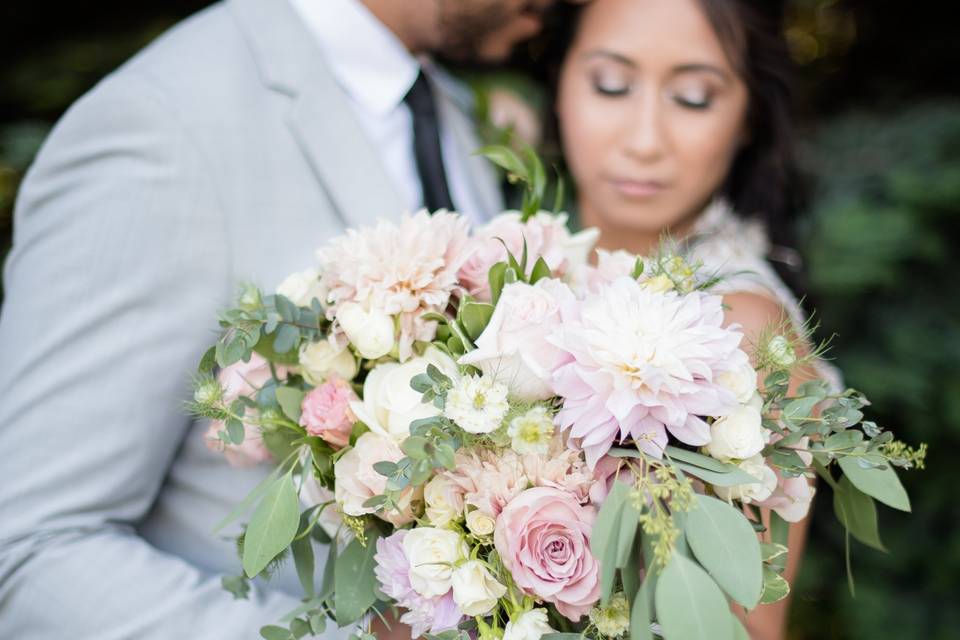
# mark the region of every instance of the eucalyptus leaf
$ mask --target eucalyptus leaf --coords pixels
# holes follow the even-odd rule
[[[300,520],[299,503],[296,489],[289,474],[277,479],[263,497],[252,516],[244,539],[242,563],[246,575],[251,578],[257,575],[280,553],[289,546],[297,532]]]
[[[279,327],[274,335],[273,344],[273,350],[279,354],[285,354],[291,351],[297,344],[300,338],[300,331],[296,326],[289,324],[284,324]]]
[[[305,394],[302,390],[286,386],[277,386],[276,393],[277,400],[284,414],[294,422],[299,423],[302,411],[301,405]]]
[[[658,621],[662,628],[665,640],[733,640],[733,628],[730,620],[729,605],[721,590],[707,572],[694,562],[680,554],[675,553],[658,578],[655,593],[655,603]]]
[[[797,398],[788,402],[784,407],[781,414],[784,419],[791,422],[807,418],[809,418],[815,407],[822,399],[819,397],[807,397]]]
[[[757,478],[730,464],[730,470],[725,472],[719,473],[683,462],[675,462],[674,464],[685,472],[709,483],[719,486],[736,486],[744,484],[754,484],[761,481]]]
[[[763,568],[763,592],[760,600],[761,604],[771,604],[783,599],[789,595],[790,589],[788,582],[778,573],[765,565]]]
[[[274,625],[270,625],[260,628],[260,636],[266,640],[293,640],[293,636],[288,629]]]
[[[375,589],[376,581],[374,573],[374,556],[376,552],[376,542],[379,534],[375,529],[367,532],[366,546],[362,545],[358,539],[351,541],[336,561],[334,584],[334,607],[338,624],[342,627],[358,620],[376,600]]]
[[[907,512],[911,511],[909,498],[896,473],[890,466],[882,469],[876,468],[866,468],[861,465],[857,457],[841,457],[838,462],[845,475],[855,487],[864,493],[891,507]]]
[[[651,598],[650,588],[651,580],[648,576],[644,581],[632,602],[630,622],[630,640],[654,640],[650,627],[652,619],[652,613],[650,604]]]
[[[887,552],[879,536],[876,507],[872,498],[855,487],[847,476],[843,476],[838,483],[838,488],[833,493],[833,504],[835,513],[838,519],[849,531],[852,536],[864,544],[881,551]]]
[[[295,538],[292,543],[291,548],[297,574],[306,597],[313,598],[315,587],[314,580],[315,558],[312,539],[308,534],[299,538]]]
[[[626,501],[629,495],[629,489],[624,483],[615,480],[596,518],[591,535],[590,545],[592,554],[600,560],[600,578],[601,600],[603,604],[608,603],[613,591],[616,573],[618,554],[618,546],[617,541],[620,529],[620,523]]]
[[[727,464],[708,456],[677,447],[669,444],[665,449],[667,456],[675,460],[679,460],[687,463],[696,466],[719,473],[725,473],[737,468],[733,465]]]
[[[705,495],[698,495],[694,507],[688,514],[685,532],[688,543],[697,559],[724,591],[748,609],[754,608],[759,601],[763,585],[761,551],[759,541],[753,529],[743,514],[721,500]]]

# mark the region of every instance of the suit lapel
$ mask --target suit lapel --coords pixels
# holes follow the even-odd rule
[[[403,203],[375,150],[364,133],[346,97],[327,69],[320,50],[305,26],[286,0],[229,0],[229,7],[250,44],[265,86],[289,97],[289,105],[286,120],[307,161],[333,202],[337,213],[347,226],[371,225],[378,218],[396,218],[403,209]]]

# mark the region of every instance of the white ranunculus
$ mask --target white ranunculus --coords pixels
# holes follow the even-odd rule
[[[553,395],[551,380],[552,372],[560,363],[564,352],[546,340],[561,323],[561,306],[575,298],[568,286],[557,280],[543,279],[532,285],[520,282],[510,284],[504,287],[495,310],[486,328],[476,342],[477,349],[466,354],[460,359],[460,363],[477,366],[486,376],[490,376],[506,384],[512,397],[525,401],[545,400]]]
[[[415,420],[439,415],[441,411],[432,404],[421,403],[422,395],[411,387],[411,381],[415,376],[426,372],[428,365],[432,364],[445,374],[455,380],[458,376],[456,363],[436,347],[429,347],[423,356],[415,357],[402,364],[395,362],[388,362],[377,365],[368,375],[363,386],[363,400],[350,402],[355,416],[373,431],[393,438],[400,443],[408,437],[410,424]]]
[[[425,513],[431,524],[437,527],[445,527],[451,522],[460,518],[463,510],[463,495],[458,491],[450,479],[442,475],[436,475],[424,487],[424,498],[426,505]]]
[[[450,589],[455,565],[467,557],[469,550],[465,542],[461,540],[459,532],[431,527],[420,527],[409,530],[403,541],[403,546],[410,563],[410,585],[421,595],[428,598],[445,595]]]
[[[711,441],[705,446],[710,456],[725,462],[734,459],[743,460],[751,457],[761,452],[766,444],[765,431],[761,423],[761,415],[756,409],[750,406],[742,405],[730,414],[715,421],[711,428]]]
[[[320,280],[320,273],[315,269],[308,269],[303,271],[292,273],[283,280],[277,288],[276,293],[285,297],[298,306],[303,307],[308,307],[314,298],[324,303],[327,292]]]
[[[745,404],[750,403],[751,399],[757,392],[757,373],[747,360],[743,365],[732,371],[726,371],[722,372],[718,375],[716,380],[718,384],[732,392],[736,397],[738,402]]]
[[[466,616],[483,616],[489,613],[496,605],[498,601],[506,592],[506,587],[494,578],[484,563],[478,560],[470,560],[455,569],[451,577],[451,584],[453,591],[453,599]]]
[[[393,349],[395,342],[395,329],[393,317],[377,309],[366,310],[358,303],[345,303],[337,309],[336,318],[347,337],[355,347],[362,357],[373,360],[386,355]]]
[[[557,632],[549,624],[546,610],[541,608],[536,608],[522,614],[515,620],[511,620],[506,624],[502,640],[539,640],[543,635]]]
[[[315,386],[320,384],[332,375],[347,381],[351,380],[358,374],[358,364],[355,358],[348,348],[339,349],[327,340],[320,340],[302,345],[299,352],[299,362],[302,374],[309,383]]]
[[[754,393],[751,397],[745,404],[755,409],[759,412],[762,412],[763,407],[764,403],[763,397],[758,392],[754,392]]]
[[[741,470],[756,478],[759,482],[732,486],[734,487],[715,486],[714,490],[719,497],[725,500],[739,499],[745,503],[760,502],[768,499],[777,487],[778,481],[776,474],[773,469],[768,466],[761,455],[758,454],[748,459],[744,460],[738,465]]]
[[[483,537],[489,536],[494,533],[496,522],[494,518],[488,514],[479,510],[473,510],[467,513],[466,520],[466,524],[469,531],[476,536]]]

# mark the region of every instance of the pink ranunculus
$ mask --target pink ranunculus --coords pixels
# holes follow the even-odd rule
[[[218,376],[218,380],[223,390],[223,403],[228,406],[242,396],[254,398],[258,390],[270,380],[272,376],[269,364],[263,357],[254,352],[248,362],[240,361],[223,369]],[[222,452],[230,465],[237,467],[248,467],[272,460],[272,456],[264,444],[259,427],[253,424],[244,422],[245,437],[240,445],[226,444],[219,437],[219,433],[226,427],[222,421],[211,421],[206,436],[206,444],[212,450]],[[277,365],[276,371],[281,380],[287,377],[287,368]],[[253,410],[247,409],[245,416]]]
[[[459,364],[471,364],[506,384],[514,398],[527,401],[542,400],[554,395],[551,382],[552,371],[562,363],[567,354],[547,339],[561,325],[565,309],[576,303],[573,294],[565,284],[556,279],[542,279],[534,285],[518,282],[505,286],[487,326],[476,342],[477,349],[462,356]]]
[[[319,437],[338,449],[347,445],[356,418],[350,408],[350,401],[357,401],[358,397],[349,383],[338,378],[332,378],[307,393],[304,397],[301,406],[302,411],[300,421],[310,435]]]
[[[599,563],[592,555],[589,547],[590,535],[596,514],[592,507],[581,505],[575,496],[563,490],[547,487],[536,487],[525,491],[507,505],[497,520],[494,538],[496,549],[517,585],[527,593],[554,604],[561,614],[573,621],[577,621],[592,608],[599,598]]]
[[[457,491],[462,492],[465,504],[478,510],[491,518],[496,518],[507,504],[522,493],[530,484],[529,478],[525,475],[521,460],[513,451],[507,450],[499,453],[489,450],[482,450],[473,452],[458,451],[456,455],[456,467],[454,471],[444,471],[444,476],[449,479]]]
[[[757,503],[760,507],[772,509],[785,520],[789,522],[798,522],[804,519],[808,514],[816,489],[811,480],[803,476],[795,477],[785,477],[779,470],[773,467],[778,479],[778,485],[770,497],[763,501]],[[812,465],[812,455],[807,450],[810,438],[804,437],[790,448],[799,449],[798,454],[806,465]],[[783,438],[778,434],[771,434],[771,444]]]
[[[584,504],[589,501],[591,492],[595,484],[595,475],[586,464],[582,452],[569,448],[565,443],[563,437],[558,434],[553,438],[546,455],[522,455],[522,463],[525,473],[533,486],[551,487],[567,491]]]
[[[499,215],[477,231],[471,241],[473,249],[471,256],[462,266],[458,275],[461,282],[472,296],[482,301],[490,302],[491,297],[488,274],[491,267],[498,262],[507,261],[507,250],[519,261],[522,257],[524,241],[527,247],[527,276],[531,273],[538,258],[542,256],[554,277],[562,277],[572,270],[586,263],[590,251],[599,236],[596,229],[588,229],[572,235],[568,229],[566,214],[552,214],[542,211],[522,223],[520,213],[513,211]]]

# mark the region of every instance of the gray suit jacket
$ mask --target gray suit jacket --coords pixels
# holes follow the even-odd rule
[[[236,470],[204,446],[204,424],[188,419],[182,405],[190,394],[190,375],[203,351],[216,337],[216,313],[231,303],[241,282],[250,280],[270,290],[288,273],[312,265],[314,249],[346,227],[400,214],[400,201],[307,30],[284,0],[230,0],[212,7],[174,28],[79,100],[56,126],[26,178],[16,208],[14,247],[5,269],[6,298],[0,325],[0,637],[95,639],[257,638],[259,625],[273,622],[299,604],[292,570],[236,602],[220,587],[220,575],[241,572],[232,542],[211,532],[214,526],[269,470]],[[454,87],[440,96],[440,117],[456,132],[465,157],[476,148],[469,117]],[[500,205],[493,175],[481,159],[469,158],[477,196],[492,214]]]

